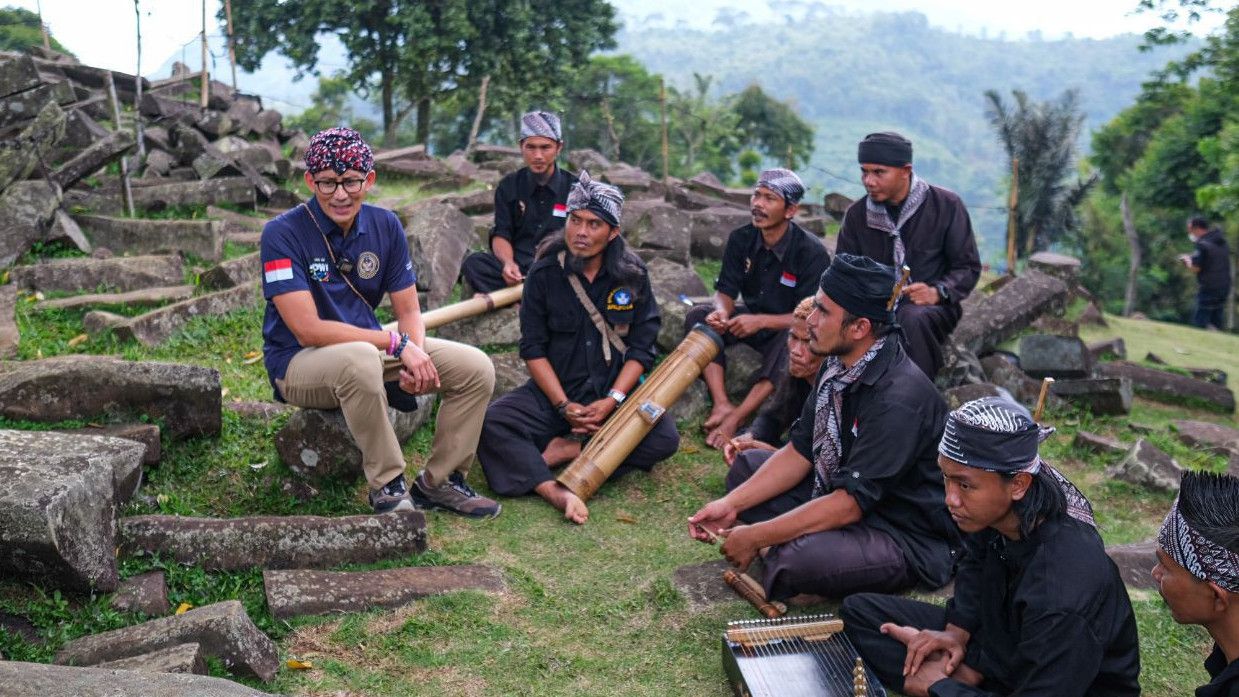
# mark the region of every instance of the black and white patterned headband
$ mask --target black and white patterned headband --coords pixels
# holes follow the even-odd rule
[[[521,129],[520,140],[535,136],[548,138],[557,142],[562,142],[561,127],[560,119],[554,113],[543,111],[534,111],[524,114],[521,118]]]
[[[788,205],[798,204],[803,197],[805,192],[804,184],[797,174],[789,169],[779,168],[775,168],[762,171],[754,188],[766,188],[780,195]]]
[[[941,455],[967,466],[1005,474],[1024,472],[1035,474],[1040,468],[1038,445],[1042,439],[1041,430],[1022,406],[1004,397],[988,397],[968,402],[948,414],[939,449]]]
[[[587,210],[597,215],[611,226],[619,226],[620,222],[624,197],[618,188],[604,183],[593,181],[588,172],[582,169],[570,191],[567,200],[567,209],[569,213],[578,210]]]
[[[1215,583],[1230,592],[1239,592],[1239,555],[1233,550],[1239,547],[1239,479],[1226,475],[1189,471],[1183,475],[1179,496],[1166,516],[1158,536],[1158,544],[1172,559],[1199,580]]]

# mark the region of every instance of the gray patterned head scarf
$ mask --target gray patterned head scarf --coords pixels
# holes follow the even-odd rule
[[[520,140],[535,136],[544,137],[558,142],[562,142],[560,118],[553,113],[544,111],[531,111],[521,116],[521,129]]]
[[[919,209],[924,202],[930,189],[927,183],[913,173],[911,177],[909,193],[899,210],[899,219],[893,221],[885,205],[873,202],[871,197],[866,196],[866,223],[868,227],[885,232],[892,238],[892,254],[893,266],[897,269],[904,267],[906,256],[906,250],[901,234],[902,228]]]
[[[568,213],[582,209],[587,210],[597,215],[611,226],[619,226],[624,198],[619,189],[611,185],[593,181],[588,172],[583,169],[570,189],[567,200]]]
[[[780,195],[785,201],[787,205],[795,205],[799,203],[806,191],[802,181],[796,173],[788,169],[781,168],[765,169],[761,174],[754,188],[766,188]]]
[[[1068,515],[1095,527],[1091,504],[1081,491],[1063,475],[1039,457],[1038,445],[1055,430],[1039,427],[1025,408],[1007,397],[986,397],[965,403],[948,415],[939,448],[939,454],[966,466],[1007,475],[1022,472],[1035,475],[1043,469],[1054,479],[1066,499]]]
[[[824,370],[817,389],[812,448],[815,476],[812,494],[814,498],[824,495],[834,488],[833,481],[840,467],[842,458],[842,443],[840,429],[843,395],[847,388],[863,375],[870,363],[885,345],[886,336],[877,340],[863,356],[850,367],[845,366],[839,356],[829,356],[825,359]]]
[[[1199,580],[1214,583],[1230,592],[1239,592],[1239,555],[1234,550],[1239,549],[1239,480],[1231,476],[1189,471],[1183,474],[1179,495],[1167,516],[1159,533],[1158,542],[1163,551]]]

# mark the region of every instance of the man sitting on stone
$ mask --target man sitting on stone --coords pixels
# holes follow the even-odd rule
[[[803,298],[793,312],[793,322],[787,333],[787,369],[780,378],[773,396],[760,411],[746,431],[732,439],[724,446],[723,453],[730,470],[726,478],[727,491],[732,490],[751,477],[770,456],[787,442],[785,435],[799,417],[811,392],[824,356],[814,353],[810,346],[807,318],[813,309],[814,297]],[[807,475],[794,489],[768,503],[742,512],[739,517],[744,522],[754,522],[771,518],[807,502],[812,497],[813,475]],[[778,505],[773,510],[769,505]]]
[[[716,281],[713,303],[695,306],[686,314],[685,331],[703,321],[724,338],[726,347],[742,341],[761,353],[762,362],[741,405],[733,405],[727,394],[725,380],[726,356],[722,351],[702,373],[714,406],[704,424],[708,445],[721,450],[735,433],[774,391],[774,381],[782,371],[786,360],[784,331],[792,324],[792,311],[801,299],[812,295],[821,274],[831,261],[821,242],[792,221],[805,190],[800,178],[788,169],[773,169],[762,172],[751,198],[752,223],[731,232],[725,248],[720,273]]]
[[[1096,529],[1089,502],[1078,489],[1037,455],[1041,431],[1023,407],[1006,398],[990,397],[968,402],[949,415],[939,449],[939,464],[946,483],[946,506],[966,539],[957,567],[954,595],[945,608],[909,598],[861,593],[844,599],[841,611],[846,631],[866,663],[885,685],[912,697],[994,697],[998,695],[1060,697],[1114,697],[1139,695],[1139,647],[1135,617],[1123,582]]]
[[[303,408],[339,409],[362,455],[362,466],[369,484],[369,501],[376,512],[438,507],[472,517],[494,517],[501,511],[497,503],[474,492],[465,482],[494,382],[494,368],[488,357],[475,347],[426,337],[405,233],[394,213],[362,203],[376,179],[372,151],[355,130],[334,127],[314,135],[305,153],[305,183],[314,197],[265,224],[261,240],[264,295],[267,301],[263,328],[265,365],[277,399]],[[407,407],[413,396],[435,392],[442,396],[428,463],[409,491],[401,447],[386,413],[390,399]],[[387,293],[399,331],[384,331],[374,312]]]
[[[568,197],[568,220],[562,237],[544,242],[527,278],[520,310],[520,355],[526,362],[531,380],[494,402],[487,410],[478,456],[491,488],[502,495],[519,496],[534,491],[564,513],[565,518],[580,525],[588,519],[588,509],[580,498],[555,480],[550,468],[568,463],[580,452],[582,439],[598,431],[653,364],[660,317],[644,264],[626,246],[620,229],[623,195],[615,187],[592,181],[584,171]],[[678,450],[679,438],[673,418],[661,418],[622,464],[619,473],[634,468],[646,471]]]
[[[545,238],[561,229],[566,219],[566,201],[570,187],[576,181],[575,177],[558,166],[556,160],[562,148],[561,126],[559,118],[551,112],[535,111],[522,115],[520,149],[526,166],[505,176],[500,182],[495,192],[494,226],[490,235],[490,252],[477,252],[464,259],[461,276],[475,293],[486,293],[521,283],[533,260],[536,247]]]
[[[1212,681],[1194,690],[1195,697],[1239,697],[1239,479],[1230,476],[1188,471],[1183,476],[1178,498],[1165,520],[1158,537],[1157,563],[1151,572],[1176,623],[1202,625],[1214,640],[1214,647],[1204,665]]]
[[[909,359],[891,329],[894,317],[886,307],[896,281],[893,268],[866,258],[840,253],[820,279],[814,310],[807,319],[811,349],[827,356],[815,386],[786,445],[770,456],[751,477],[689,518],[689,535],[704,542],[723,535],[722,554],[743,570],[764,550],[764,587],[769,598],[784,598],[801,593],[841,597],[860,590],[901,591],[917,585],[938,589],[950,579],[955,532],[944,510],[942,477],[935,461],[935,447],[942,430],[947,408],[933,385]],[[740,515],[764,505],[769,514],[783,507],[783,502],[808,475],[814,476],[810,499],[777,516],[736,526]]]
[[[872,133],[859,143],[858,156],[866,195],[852,205],[845,214],[837,240],[836,252],[864,255],[899,269],[906,264],[911,270],[911,283],[905,287],[897,311],[898,324],[903,328],[905,347],[912,361],[934,380],[944,361],[941,347],[962,316],[961,302],[969,295],[979,279],[981,263],[968,212],[956,193],[928,184],[912,172],[912,143],[897,133]]]

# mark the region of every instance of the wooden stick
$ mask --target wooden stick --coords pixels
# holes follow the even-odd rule
[[[1034,422],[1040,422],[1044,409],[1050,387],[1054,380],[1051,376],[1043,379],[1041,387],[1034,411],[1033,418]]]
[[[786,607],[780,603],[773,603],[767,600],[763,589],[757,582],[746,574],[727,569],[723,574],[723,579],[736,593],[749,602],[766,617],[772,619],[782,616],[786,611]]]
[[[422,312],[422,318],[425,329],[431,330],[461,319],[475,316],[516,303],[521,299],[524,283],[501,289],[479,297],[471,298],[435,309]],[[392,331],[397,330],[397,322],[392,322],[383,326],[383,330]]]
[[[910,277],[910,268],[905,264],[902,268],[900,278],[893,288],[892,293],[886,307],[887,311],[893,310],[896,303]]]

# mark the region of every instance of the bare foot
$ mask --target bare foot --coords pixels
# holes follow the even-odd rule
[[[703,424],[703,430],[711,431],[718,427],[726,417],[730,415],[736,408],[729,402],[723,402],[721,403],[716,403],[708,417]]]
[[[566,487],[556,481],[547,481],[534,488],[537,493],[552,505],[563,512],[566,519],[578,525],[583,524],[587,521],[589,513],[585,504],[579,497]]]
[[[548,466],[553,469],[564,465],[575,459],[581,452],[581,445],[579,441],[561,437],[555,437],[549,442],[542,455]]]

